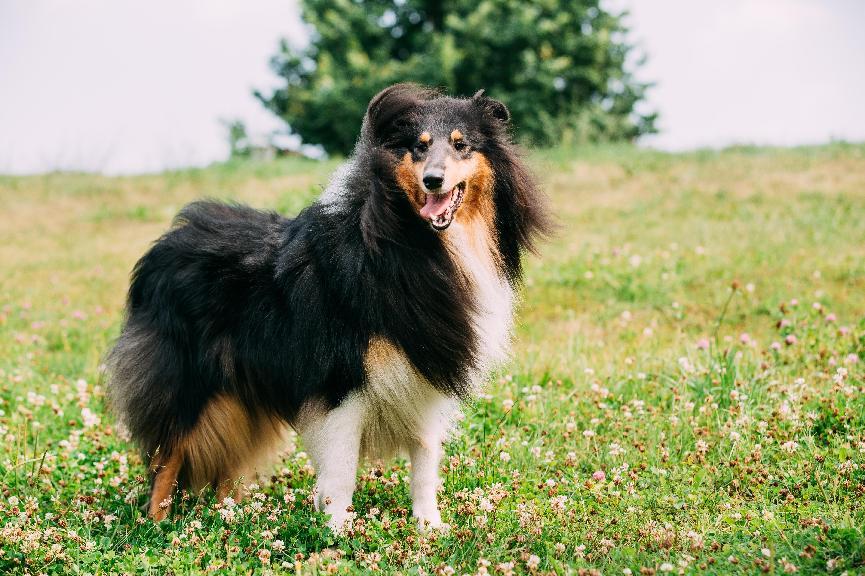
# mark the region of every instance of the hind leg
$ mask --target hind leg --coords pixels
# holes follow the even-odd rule
[[[331,516],[328,525],[336,532],[340,532],[351,517],[350,507],[355,486],[363,422],[363,403],[357,395],[349,395],[339,407],[329,411],[318,411],[304,422],[301,432],[303,442],[313,461],[316,471],[316,505],[319,510]]]
[[[170,511],[171,498],[177,484],[177,480],[183,460],[181,450],[176,450],[167,458],[162,458],[157,455],[151,468],[154,478],[151,490],[148,516],[155,521],[159,522],[165,519]]]

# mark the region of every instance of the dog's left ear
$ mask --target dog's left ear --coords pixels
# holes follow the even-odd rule
[[[485,96],[484,89],[480,89],[475,94],[471,100],[480,106],[483,110],[494,118],[504,123],[508,123],[510,118],[510,113],[507,107],[500,101]]]

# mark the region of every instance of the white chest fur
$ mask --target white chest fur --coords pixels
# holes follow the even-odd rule
[[[471,282],[476,310],[473,319],[478,345],[479,370],[474,385],[480,385],[489,372],[504,363],[508,358],[512,333],[514,302],[515,298],[513,289],[507,280],[500,275],[489,246],[490,236],[486,227],[481,225],[467,226],[456,221],[448,231],[448,242],[452,253]]]
[[[355,400],[364,413],[361,452],[370,457],[386,457],[394,455],[414,445],[434,445],[443,442],[458,408],[457,400],[439,392],[416,370],[402,351],[385,340],[377,339],[371,342],[365,361],[367,384]]]

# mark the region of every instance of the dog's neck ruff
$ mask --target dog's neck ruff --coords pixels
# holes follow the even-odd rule
[[[346,202],[347,204],[350,178],[356,169],[357,163],[355,157],[352,157],[338,167],[331,177],[325,189],[321,195],[318,201],[326,212],[333,214],[338,213],[347,209]]]

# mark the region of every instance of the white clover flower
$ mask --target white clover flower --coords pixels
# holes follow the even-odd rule
[[[565,511],[568,500],[568,497],[564,495],[558,495],[560,496],[555,496],[550,499],[551,509],[557,512],[561,512]]]
[[[798,442],[791,440],[786,442],[781,445],[781,449],[786,452],[792,454],[797,450],[799,446]]]
[[[89,408],[86,407],[82,409],[81,415],[82,413],[83,426],[86,428],[91,428],[99,425],[101,421],[101,417],[97,414],[93,413]]]
[[[27,394],[27,402],[37,407],[44,405],[45,401],[45,396],[38,394],[33,391],[29,391]]]

